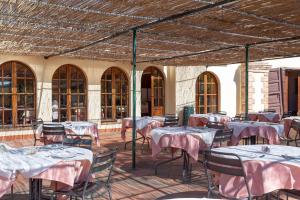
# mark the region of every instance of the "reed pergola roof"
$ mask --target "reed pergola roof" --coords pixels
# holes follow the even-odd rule
[[[216,65],[245,62],[244,49],[245,45],[250,45],[250,61],[287,57],[300,56],[300,0],[294,0],[170,0],[100,0],[70,0],[66,1],[54,0],[0,0],[0,53],[5,53],[21,55],[35,55],[48,57],[59,56],[64,56],[88,59],[110,60],[114,61],[118,60],[131,61],[132,57],[132,29],[137,29],[137,63],[149,62],[167,65]]]

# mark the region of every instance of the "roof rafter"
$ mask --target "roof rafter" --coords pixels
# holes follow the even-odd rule
[[[239,0],[223,0],[214,4],[211,4],[197,8],[189,10],[176,14],[171,15],[167,17],[156,20],[154,20],[148,23],[136,26],[123,30],[119,31],[107,36],[93,42],[87,45],[78,47],[73,49],[62,51],[56,54],[53,54],[45,56],[46,59],[51,57],[65,54],[80,50],[94,45],[98,43],[103,42],[108,40],[130,32],[131,30],[136,29],[136,30],[145,28],[154,25],[162,23],[162,22],[171,21],[196,13],[217,7],[238,1]]]
[[[235,49],[243,47],[243,46],[236,45],[234,46],[225,47],[214,49],[208,50],[191,53],[174,56],[161,58],[150,60],[139,61],[136,63],[143,63],[161,61],[166,60],[170,60],[178,58],[188,57],[200,55],[209,53],[222,51],[227,50]],[[253,46],[267,44],[272,43],[283,42],[296,40],[300,40],[300,36],[294,36],[296,37],[282,38],[274,40],[251,43],[246,45]]]

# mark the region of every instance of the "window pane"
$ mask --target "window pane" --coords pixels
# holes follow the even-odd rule
[[[4,93],[11,93],[12,91],[11,86],[12,88],[12,83],[11,79],[4,79],[3,82]]]
[[[85,91],[85,86],[84,81],[79,80],[78,83],[79,94],[80,93],[84,93]]]
[[[71,105],[72,107],[76,107],[78,104],[77,105],[78,101],[78,96],[76,95],[72,95],[71,98]]]
[[[117,95],[119,96],[116,96],[116,100],[115,104],[118,106],[119,105],[121,105],[121,96]]]
[[[17,79],[17,93],[25,93],[25,79]]]
[[[3,121],[5,125],[11,125],[12,123],[12,111],[10,110],[4,110],[4,120]]]
[[[67,114],[66,110],[62,109],[60,111],[60,121],[62,122],[67,121]]]
[[[104,100],[106,99],[105,96],[107,96],[102,94],[101,97],[101,105],[104,106],[106,105],[106,101]]]
[[[106,95],[106,100],[107,106],[112,106],[112,95]]]
[[[109,107],[107,109],[106,115],[107,113],[106,118],[111,119],[112,117],[112,109],[113,108]]]
[[[26,77],[26,67],[24,66],[20,66],[20,64],[17,68],[17,77]]]
[[[4,108],[6,108],[11,109],[12,107],[12,95],[4,95]]]
[[[60,95],[60,107],[62,108],[66,108],[67,102],[67,96],[65,95]]]
[[[61,79],[66,79],[67,77],[67,67],[65,66],[63,66],[59,68],[60,78]]]
[[[60,80],[60,92],[62,93],[66,93],[67,91],[67,81],[65,80]]]
[[[18,95],[17,98],[17,107],[20,108],[25,108],[25,95]]]
[[[75,80],[76,81],[72,80],[71,81],[71,92],[73,93],[77,93],[78,92],[77,81]]]
[[[34,95],[26,95],[26,107],[29,108],[34,108]]]
[[[86,106],[85,95],[79,95],[79,100],[78,105],[79,107],[83,107]]]
[[[26,93],[34,93],[34,83],[32,79],[27,79],[26,82]]]
[[[13,64],[10,63],[5,65],[4,64],[3,71],[3,77],[12,77],[12,69],[11,65]]]
[[[58,93],[59,91],[59,83],[58,85],[59,81],[57,80],[53,80],[52,83],[52,92],[54,93]]]

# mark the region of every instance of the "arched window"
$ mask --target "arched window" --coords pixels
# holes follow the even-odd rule
[[[86,79],[84,74],[78,67],[71,65],[67,64],[60,67],[56,70],[53,76],[52,83],[52,120],[60,122],[67,121],[83,121],[87,120],[87,100]]]
[[[0,86],[1,91],[0,100],[0,105],[1,109],[0,111],[1,127],[11,127],[28,126],[31,124],[31,120],[35,118],[36,98],[36,82],[35,77],[32,71],[29,67],[22,63],[14,61],[10,61],[0,65],[0,75],[1,79]]]
[[[213,74],[209,72],[204,72],[197,78],[196,87],[196,112],[199,113],[206,113],[217,112],[219,109],[219,96],[218,91],[219,86],[218,85],[218,81],[214,74]]]
[[[128,80],[126,75],[121,69],[114,67],[110,67],[112,68],[107,69],[102,76],[101,81],[101,114],[102,120],[112,121],[123,118],[128,116],[128,109],[129,111],[128,102]]]
[[[141,82],[141,115],[144,116],[160,116],[164,115],[164,108],[165,110],[164,103],[164,77],[161,71],[155,67],[149,67],[144,70],[144,71],[142,75]]]

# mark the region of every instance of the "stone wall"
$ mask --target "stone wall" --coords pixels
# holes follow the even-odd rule
[[[255,63],[250,63],[249,66],[249,87],[248,92],[249,90],[248,101],[248,106],[249,112],[256,112],[261,111],[268,108],[268,77],[269,69],[272,67],[266,63],[262,62],[257,62]],[[240,113],[245,112],[245,66],[243,63],[241,66],[241,99],[240,105],[241,103],[241,108]]]

